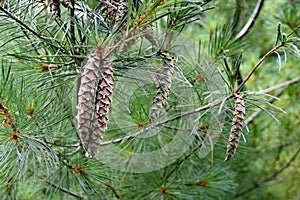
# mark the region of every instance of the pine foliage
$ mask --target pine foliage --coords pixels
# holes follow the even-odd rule
[[[299,179],[297,172],[299,148],[298,119],[299,88],[296,84],[300,81],[298,63],[300,58],[299,43],[299,5],[297,1],[279,2],[269,5],[260,0],[251,2],[242,0],[221,1],[151,0],[55,1],[12,0],[0,2],[0,198],[5,199],[234,199],[254,199],[253,190],[257,199],[280,198],[294,199],[292,195],[298,191]],[[278,104],[278,96],[285,100]],[[246,143],[239,138],[244,135]],[[271,13],[274,7],[279,12]],[[280,122],[275,127],[274,119]],[[279,69],[273,66],[277,63],[280,65]]]

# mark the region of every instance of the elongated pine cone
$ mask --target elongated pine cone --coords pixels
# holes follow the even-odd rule
[[[58,0],[52,0],[52,3],[49,4],[49,7],[50,11],[56,19],[59,19],[60,17],[60,12],[61,14],[60,7],[60,1]]]
[[[172,83],[172,79],[174,71],[175,64],[174,63],[174,58],[172,55],[165,53],[161,53],[161,56],[162,54],[164,60],[163,61],[164,63],[162,68],[158,71],[157,76],[157,83],[156,94],[152,103],[152,106],[150,110],[149,117],[149,121],[150,123],[157,119],[159,116],[168,98],[170,91]]]
[[[97,48],[93,54],[91,54],[85,66],[82,74],[81,81],[78,94],[77,117],[79,136],[86,151],[87,150],[91,150],[91,154],[94,155],[95,152],[94,145],[96,142],[97,145],[102,138],[102,133],[98,131],[93,133],[93,128],[95,126],[94,119],[95,106],[96,94],[96,90],[98,83],[100,71],[101,49]],[[95,141],[95,135],[97,135],[97,140]]]
[[[110,110],[112,99],[113,89],[114,83],[113,70],[111,61],[107,60],[101,58],[101,52],[102,50],[99,46],[95,51],[90,57],[87,62],[84,68],[81,79],[81,84],[79,88],[78,96],[77,115],[78,127],[79,135],[85,150],[90,153],[90,157],[94,157],[98,150],[100,146],[104,136],[109,121],[108,116]]]
[[[234,103],[234,111],[233,116],[232,125],[228,142],[226,154],[225,162],[229,160],[233,157],[235,153],[238,146],[240,135],[241,137],[243,127],[244,125],[245,114],[245,109],[244,98],[241,94],[237,93],[234,93],[235,102]]]
[[[107,13],[108,19],[113,23],[115,27],[120,21],[123,17],[126,12],[127,12],[128,8],[127,1],[125,0],[107,0],[106,6],[105,6]]]
[[[95,123],[94,129],[98,129],[93,131],[97,131],[101,134],[96,134],[94,135],[95,147],[91,147],[96,150],[99,145],[100,147],[100,142],[102,141],[105,131],[106,131],[109,119],[108,116],[111,106],[112,102],[112,98],[114,85],[114,77],[113,73],[112,62],[108,60],[103,60],[101,63],[100,72],[101,74],[100,79],[98,83],[98,87],[95,108],[95,118],[94,125]]]

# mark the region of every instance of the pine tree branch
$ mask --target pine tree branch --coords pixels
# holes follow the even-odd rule
[[[273,53],[275,52],[282,47],[284,47],[285,46],[287,42],[287,38],[289,37],[299,29],[300,29],[300,25],[297,27],[290,33],[287,36],[281,32],[281,28],[280,23],[278,27],[278,32],[277,37],[276,46],[274,47],[263,56],[258,62],[255,66],[249,73],[247,76],[239,86],[238,89],[236,89],[235,93],[237,93],[241,91],[246,83],[252,75],[257,69],[264,61],[265,59]],[[278,46],[277,43],[279,41],[281,42]]]
[[[270,148],[272,149],[280,149],[284,147],[288,146],[292,144],[300,142],[300,137],[295,137],[297,138],[292,138],[292,139],[284,143],[277,145],[273,147]]]
[[[8,17],[12,19],[16,22],[23,27],[22,31],[26,30],[28,31],[38,38],[45,42],[49,45],[56,48],[60,49],[65,53],[67,53],[66,49],[62,48],[63,47],[58,47],[53,44],[53,41],[46,38],[42,36],[32,29],[27,25],[15,16],[10,12],[4,8],[0,6],[0,11],[1,11],[7,15]]]
[[[74,150],[68,153],[65,153],[64,156],[71,156],[75,154],[81,149],[81,145],[79,144],[77,148]]]
[[[76,147],[76,148],[80,146],[80,143],[79,142],[74,144],[61,144],[54,142],[50,142],[45,140],[45,143],[51,145],[59,146],[64,147]]]
[[[117,193],[116,189],[109,184],[106,184],[107,187],[112,190],[112,191],[114,195],[117,199],[122,199],[120,195]]]
[[[286,36],[287,38],[294,34],[294,33],[298,33],[296,32],[300,29],[300,25],[299,25],[294,29],[293,30],[293,31]]]
[[[38,56],[39,53],[38,50],[35,45],[31,40],[31,39],[24,28],[22,26],[21,29],[25,36],[28,40],[29,42],[30,40],[31,45]]]
[[[293,84],[300,82],[300,76],[299,76],[291,80],[289,80],[287,81],[271,87],[254,93],[250,93],[253,94],[264,94],[269,93],[275,90],[282,88],[284,88]]]
[[[264,0],[258,0],[256,6],[251,15],[251,16],[248,21],[241,30],[235,37],[235,39],[239,40],[240,39],[244,37],[254,24],[254,23],[260,12],[264,2]]]
[[[247,76],[239,86],[236,90],[235,93],[241,92],[240,91],[244,86],[248,80],[249,80],[252,75],[257,69],[264,61],[266,58],[279,49],[284,46],[284,43],[282,43],[279,45],[274,47],[261,58],[255,66],[249,73]]]
[[[263,183],[260,185],[261,187],[273,185],[277,184],[284,181],[288,178],[289,174],[286,175],[286,176],[279,178],[276,180],[271,181]]]
[[[184,161],[185,161],[192,155],[200,148],[202,147],[202,143],[201,142],[198,146],[193,149],[184,157],[178,162],[176,164],[172,170],[167,174],[166,179],[168,179],[181,165]]]
[[[240,192],[236,194],[236,197],[239,197],[244,195],[252,191],[257,188],[265,186],[271,179],[273,179],[286,170],[295,160],[300,152],[300,148],[297,149],[297,150],[287,163],[278,170],[274,171],[271,175],[267,177],[262,181],[256,183],[251,187]]]
[[[48,180],[47,180],[43,177],[39,175],[36,175],[38,178],[44,181],[49,185],[60,190],[65,193],[70,195],[79,199],[86,199],[85,197],[81,196],[78,194],[60,186]],[[28,170],[33,173],[35,173],[30,169]]]
[[[257,92],[249,93],[247,94],[256,95],[261,94],[265,94],[281,88],[284,88],[294,84],[300,82],[300,76],[295,78],[271,87]],[[259,110],[255,112],[251,115],[245,120],[245,124],[249,124],[253,122],[254,120],[263,110],[259,109],[261,110]],[[278,97],[285,91],[283,90],[281,90],[281,91],[274,95],[275,96],[270,98],[269,103],[271,103],[277,99],[277,98],[274,97]]]
[[[5,8],[1,7],[0,7],[0,11],[4,12],[4,13],[19,24],[27,30],[37,37],[42,40],[46,40],[47,39],[43,37],[36,32],[20,20],[7,10]]]
[[[86,199],[82,196],[80,196],[80,195],[73,192],[69,190],[66,190],[68,189],[62,187],[47,180],[45,180],[48,185],[49,183],[49,185],[58,189],[65,193],[70,195],[79,199]]]
[[[160,122],[155,123],[148,126],[146,128],[139,131],[131,135],[126,136],[122,138],[119,138],[101,143],[100,146],[105,146],[117,143],[120,143],[127,140],[136,138],[138,136],[143,133],[152,129],[156,127],[158,127],[162,126],[167,123],[184,117],[189,116],[196,113],[213,108],[217,106],[222,104],[224,102],[233,97],[233,95],[231,95],[224,98],[225,99],[217,100],[215,101],[204,106],[203,106],[191,111],[183,113],[182,114],[169,119],[164,120]]]

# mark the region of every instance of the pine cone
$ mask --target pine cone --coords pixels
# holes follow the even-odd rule
[[[108,122],[109,120],[108,115],[111,107],[113,91],[114,83],[113,69],[111,65],[112,65],[111,61],[107,60],[103,60],[103,62],[101,62],[100,68],[101,74],[100,79],[98,83],[98,87],[96,100],[95,107],[95,119],[93,122],[93,132],[92,136],[94,141],[91,145],[91,149],[92,157],[94,152],[95,154],[97,149],[100,145],[100,143],[103,139],[104,134],[107,128]]]
[[[150,110],[149,117],[149,121],[150,123],[154,121],[154,120],[158,118],[168,98],[172,83],[172,79],[174,71],[174,57],[169,54],[163,53],[162,54],[164,57],[164,63],[162,69],[158,71],[157,78],[157,82],[158,80],[156,94],[152,103],[152,106]]]
[[[84,68],[81,79],[81,83],[79,88],[78,97],[77,113],[77,117],[79,136],[85,149],[85,150],[89,150],[94,143],[99,143],[95,139],[93,131],[94,123],[93,116],[94,118],[96,93],[95,89],[97,86],[99,78],[100,64],[101,57],[100,56],[101,49],[97,48],[93,54],[91,54]],[[95,150],[90,151],[94,153]]]
[[[128,8],[126,0],[108,0],[108,1],[105,7],[106,7],[107,15],[110,21],[114,23],[114,26],[116,26],[120,21],[123,17],[125,13],[126,13]]]
[[[95,52],[89,58],[83,72],[81,79],[81,84],[79,90],[78,97],[77,116],[79,136],[86,151],[90,152],[90,157],[94,157],[97,152],[103,138],[105,132],[107,128],[108,120],[109,122],[108,115],[110,110],[112,99],[113,89],[114,83],[113,70],[111,61],[107,60],[103,60],[101,57],[101,48],[97,48]]]
[[[244,125],[245,113],[245,109],[244,98],[241,94],[237,93],[234,93],[235,102],[234,105],[234,111],[233,116],[232,125],[228,142],[225,162],[229,160],[230,160],[230,158],[234,156],[235,153],[238,146],[240,135],[241,137],[243,127]]]

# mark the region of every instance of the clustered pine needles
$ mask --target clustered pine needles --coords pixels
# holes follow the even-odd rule
[[[111,197],[126,196],[126,192],[119,194],[105,175],[100,176],[101,173],[113,176],[107,167],[99,168],[96,159],[84,161],[78,138],[74,137],[77,129],[72,112],[73,107],[71,97],[75,93],[73,89],[76,76],[79,72],[82,76],[79,86],[78,106],[82,112],[78,112],[77,117],[82,119],[78,123],[79,127],[78,132],[84,147],[90,150],[93,156],[102,142],[104,133],[107,127],[110,109],[114,107],[112,100],[115,74],[116,70],[120,74],[122,67],[127,68],[122,63],[130,53],[130,49],[136,42],[140,35],[150,42],[152,54],[140,53],[137,59],[146,60],[155,57],[163,57],[165,64],[161,69],[163,73],[157,75],[158,79],[163,79],[163,85],[157,88],[157,94],[163,96],[158,110],[165,106],[171,93],[172,75],[177,72],[186,75],[186,71],[178,71],[176,60],[177,52],[172,52],[172,44],[171,31],[176,30],[180,33],[186,25],[204,17],[205,11],[211,8],[202,9],[209,1],[200,2],[196,1],[134,1],[134,5],[123,1],[102,1],[98,4],[103,6],[88,7],[84,2],[73,1],[65,8],[58,6],[63,1],[52,1],[51,8],[52,16],[45,12],[46,5],[41,1],[26,3],[22,1],[16,0],[1,6],[1,29],[6,34],[15,29],[15,34],[0,44],[5,51],[0,52],[6,62],[12,62],[14,71],[19,77],[13,84],[20,87],[19,91],[13,87],[8,87],[0,93],[6,103],[11,91],[19,92],[14,99],[18,101],[15,106],[9,108],[1,101],[0,108],[4,123],[10,131],[14,129],[11,139],[22,142],[15,142],[13,148],[3,148],[8,155],[1,162],[1,168],[6,169],[13,169],[6,166],[21,163],[18,176],[5,170],[3,177],[7,189],[17,187],[16,181],[20,181],[23,174],[19,172],[22,170],[42,181],[46,180],[47,186],[51,186],[53,190],[46,189],[46,193],[52,193],[54,199],[56,191],[79,198],[83,198],[83,193],[90,198],[104,197],[107,193]],[[212,56],[211,62],[202,68],[209,68],[217,63],[218,59],[225,53],[232,55],[240,47],[230,34],[230,28],[225,27],[212,32],[209,46]],[[175,198],[180,192],[182,184],[173,179],[165,179],[163,173],[157,175],[155,183],[150,182],[150,186],[157,192],[149,192],[147,197],[168,197]],[[226,181],[214,181],[209,177],[219,175],[214,172],[208,173],[206,177],[199,175],[193,180],[185,180],[183,198],[199,195],[198,187],[225,185]],[[154,36],[156,22],[166,25],[167,30],[164,38],[158,38]],[[153,125],[165,126],[166,133],[181,131],[175,124],[168,123],[167,119],[160,124],[154,123]],[[134,185],[130,190],[136,189],[133,197],[143,197],[148,190],[143,190],[146,185]],[[189,171],[191,166],[185,163],[189,156],[183,156],[171,169],[179,170],[182,165]],[[189,113],[195,114],[223,104],[222,100],[194,110]],[[125,147],[129,142],[122,138],[116,140],[108,141],[107,144],[120,143]],[[208,76],[202,76],[201,81],[208,85],[212,83]],[[138,123],[140,131],[148,128],[147,123]],[[100,184],[110,191],[105,194],[98,190]],[[234,91],[238,94],[249,78],[248,78]],[[148,180],[152,180],[152,173],[149,179],[142,177],[140,181],[146,184]],[[175,110],[177,105],[169,102],[168,108]],[[119,60],[120,66],[114,65],[115,55]],[[32,160],[36,162],[33,169],[27,170],[30,166]],[[193,159],[191,163],[201,165],[197,159]],[[197,70],[203,66],[193,67],[189,72]],[[209,99],[209,94],[206,98],[199,92],[199,98]],[[172,115],[173,119],[182,117],[184,115]],[[95,47],[100,38],[104,42]],[[188,80],[180,79],[193,84],[189,75]],[[135,138],[139,135],[129,135],[128,138]],[[38,162],[43,170],[37,170]],[[50,181],[53,174],[56,175],[54,181]],[[92,52],[87,62],[85,57]],[[194,156],[195,151],[191,150],[190,156]],[[178,174],[174,172],[174,177],[179,179]],[[80,71],[86,62],[82,75]],[[129,161],[134,161],[134,157],[129,157]],[[123,185],[131,185],[125,180]],[[116,129],[119,134],[125,131]],[[160,115],[157,111],[154,118]],[[18,14],[26,12],[22,17]],[[87,165],[92,169],[89,173]],[[201,113],[201,117],[208,113]],[[26,108],[26,113],[21,111]],[[234,190],[230,185],[229,189]]]
[[[140,16],[130,29],[129,33],[124,35],[117,35],[117,42],[113,42],[113,46],[107,45],[109,46],[104,47],[98,60],[100,64],[93,65],[102,71],[101,67],[106,69],[100,75],[97,94],[92,91],[88,99],[84,97],[84,92],[79,92],[78,113],[85,113],[87,108],[90,108],[89,115],[91,117],[87,117],[80,114],[77,117],[79,128],[79,135],[86,149],[88,149],[93,139],[97,140],[97,146],[92,147],[91,154],[92,158],[95,155],[97,147],[99,147],[108,123],[108,116],[112,101],[112,97],[114,81],[113,69],[110,62],[108,60],[112,52],[117,51],[118,47],[123,46],[122,52],[127,52],[136,40],[131,38],[141,31],[139,27],[145,26],[144,31],[147,31],[144,35],[152,45],[157,45],[157,40],[151,34],[153,32],[147,23],[146,16],[151,14],[151,9],[143,15]],[[165,63],[158,80],[159,84],[156,95],[153,102],[153,105],[150,111],[149,118],[150,122],[157,118],[163,107],[166,100],[167,100],[172,82],[172,77],[174,70],[174,58],[169,54],[163,52],[168,51],[166,41],[169,40],[169,33],[167,33],[166,40],[163,41],[163,46],[158,50],[157,55],[162,55]],[[105,6],[108,18],[111,22],[113,28],[120,27],[122,31],[125,27],[120,26],[121,19],[125,16],[128,6],[126,1],[117,1],[115,2],[107,2],[108,5]],[[174,28],[176,24],[180,22],[180,12],[186,12],[184,9],[183,11],[176,13],[174,20],[169,28]],[[94,72],[93,78],[88,78],[89,73],[84,72],[82,79],[91,79],[92,82],[97,79]],[[153,4],[153,9],[160,7],[163,2],[159,4]],[[81,105],[83,98],[87,100],[85,103],[84,110]],[[93,112],[98,120],[99,124],[94,121]],[[83,80],[79,89],[88,82]],[[96,133],[95,129],[101,129],[101,133]],[[85,127],[84,133],[81,133],[81,127]],[[94,108],[91,108],[96,103],[96,112],[94,112]],[[107,62],[106,66],[101,66],[101,65]],[[96,101],[94,103],[95,95],[97,95]]]

